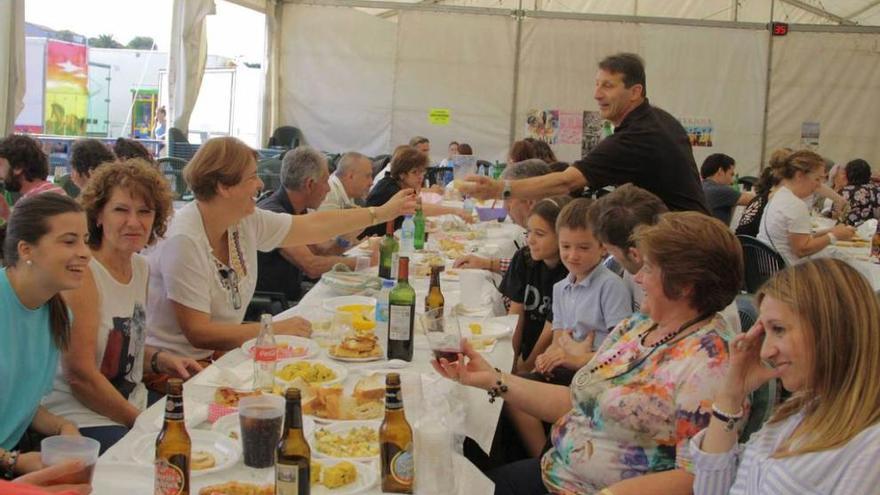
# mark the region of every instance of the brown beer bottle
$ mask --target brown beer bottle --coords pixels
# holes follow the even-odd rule
[[[431,267],[431,273],[429,291],[425,299],[425,312],[427,312],[439,308],[441,313],[445,303],[445,299],[440,288],[440,272],[443,267],[435,265]]]
[[[413,436],[412,430],[405,416],[402,398],[400,377],[399,373],[387,373],[386,379],[385,417],[380,427],[379,432],[381,467],[381,486],[383,492],[412,494],[414,477]]]
[[[291,387],[286,389],[286,410],[284,430],[276,450],[276,457],[275,472],[276,476],[275,495],[310,495],[310,448],[304,437],[302,421],[301,394],[299,389]]]
[[[154,495],[190,495],[190,476],[191,440],[184,423],[183,386],[182,380],[172,378],[167,381],[167,393],[164,425],[156,440],[155,459],[154,464],[155,470]]]

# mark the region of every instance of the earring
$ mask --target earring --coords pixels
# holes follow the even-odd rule
[[[33,265],[33,264],[32,260],[29,259],[24,262],[29,266],[29,267]]]

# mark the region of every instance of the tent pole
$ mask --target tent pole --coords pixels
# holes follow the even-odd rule
[[[765,91],[765,96],[763,117],[761,141],[761,151],[759,167],[758,168],[759,172],[764,169],[765,163],[768,125],[769,105],[769,100],[771,88],[771,79],[773,52],[773,45],[772,24],[774,17],[775,0],[771,0],[770,9],[770,22],[767,27],[768,39],[768,46]]]
[[[508,150],[515,140],[516,132],[517,106],[521,49],[522,27],[523,15],[522,4],[522,0],[519,0],[519,6],[515,14],[516,30],[514,59],[513,78],[512,99],[510,123],[509,134],[509,143]]]

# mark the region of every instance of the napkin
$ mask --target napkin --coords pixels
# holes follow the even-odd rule
[[[193,429],[200,424],[204,422],[208,419],[208,405],[197,402],[193,399],[184,398],[184,404],[185,424],[188,429]],[[164,422],[164,415],[159,415],[152,424],[157,429],[161,429]]]
[[[856,230],[856,232],[861,239],[872,240],[875,233],[877,229],[878,219],[869,219],[861,224]]]
[[[207,368],[197,375],[192,381],[193,384],[198,385],[218,387],[222,386],[236,388],[244,388],[250,385],[253,378],[253,361],[248,359],[233,367],[226,367],[215,364]]]

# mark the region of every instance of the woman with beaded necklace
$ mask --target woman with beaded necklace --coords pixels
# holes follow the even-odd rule
[[[646,292],[642,310],[621,322],[605,340],[591,361],[576,373],[570,388],[528,380],[496,370],[466,343],[456,363],[443,359],[432,364],[439,373],[464,384],[487,390],[491,400],[501,396],[507,404],[553,424],[551,447],[542,457],[515,462],[489,473],[496,485],[496,494],[591,494],[612,495],[690,494],[694,480],[687,441],[710,422],[712,399],[728,367],[728,341],[733,337],[718,312],[732,301],[740,286],[743,268],[741,248],[729,229],[716,219],[695,212],[665,213],[656,225],[640,227],[633,236],[645,264],[635,278]]]

